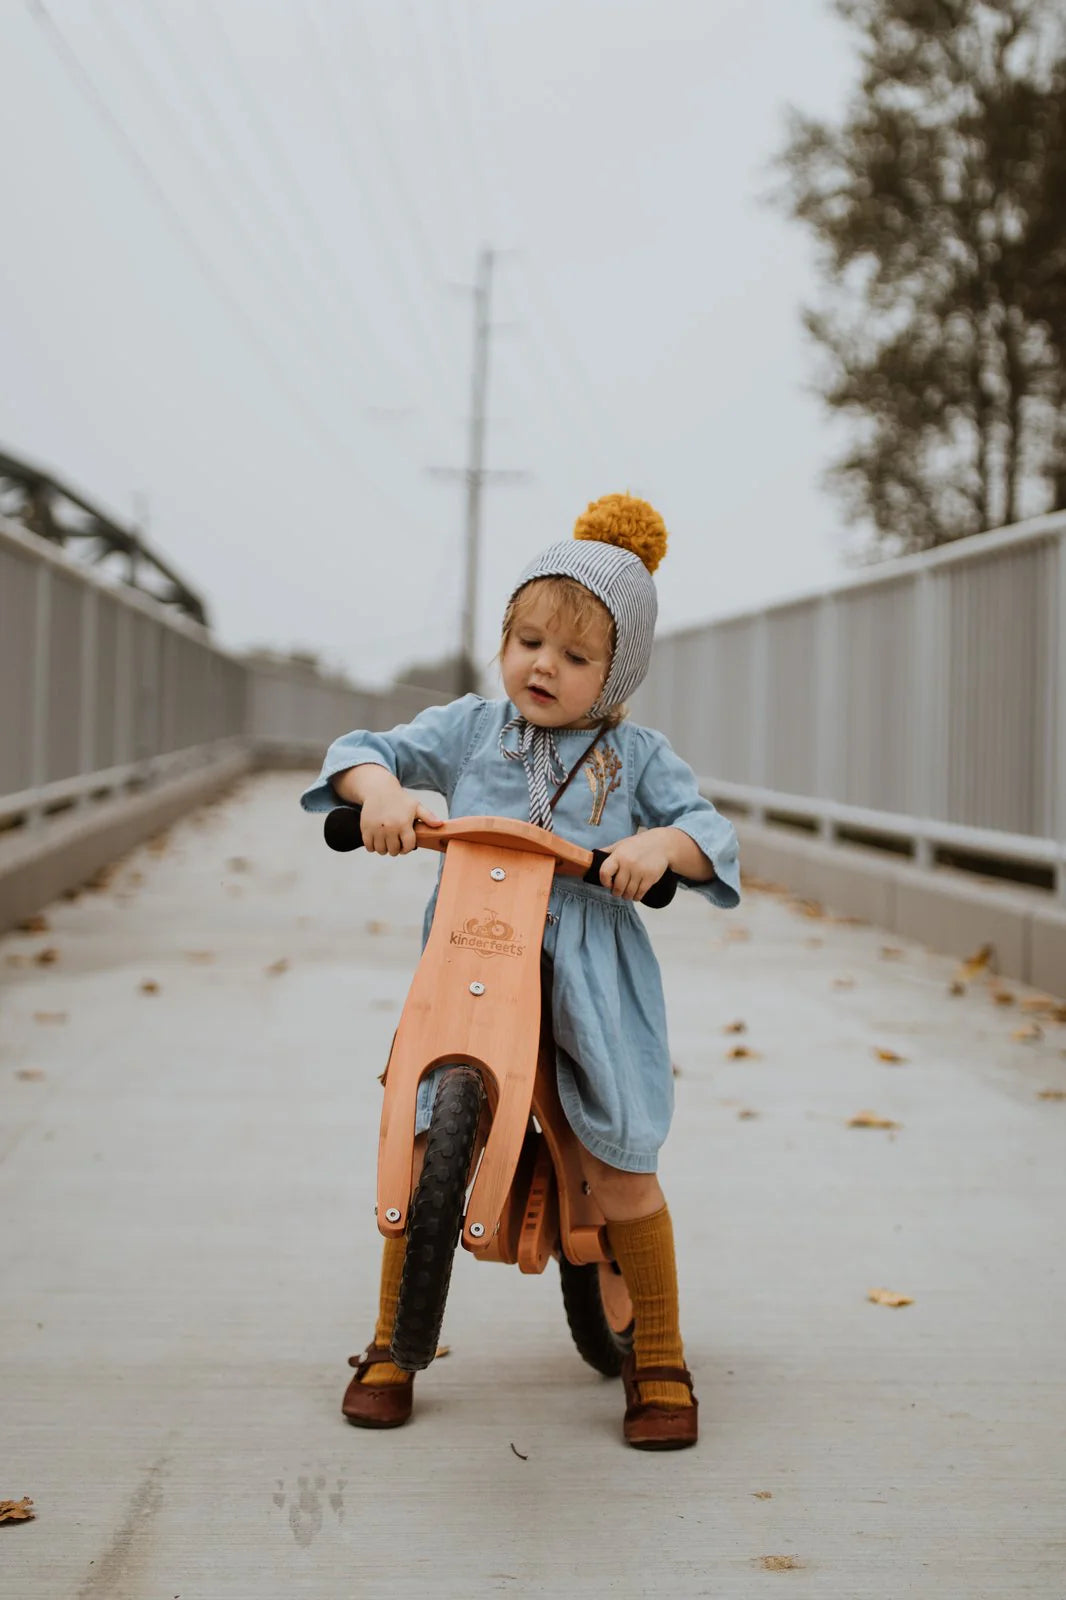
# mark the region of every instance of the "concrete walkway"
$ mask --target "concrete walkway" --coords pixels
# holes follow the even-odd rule
[[[554,1269],[537,1280],[460,1256],[445,1331],[452,1354],[418,1379],[415,1420],[392,1435],[353,1431],[338,1416],[349,1356],[371,1331],[379,1245],[372,1213],[379,1072],[414,963],[422,902],[436,861],[332,857],[296,806],[299,776],[261,778],[177,826],[164,847],[128,858],[105,887],[49,909],[47,929],[0,942],[0,1500],[33,1497],[37,1521],[0,1526],[2,1600],[351,1600],[358,1596],[756,1596],[1060,1600],[1065,1592],[1065,1137],[1066,1029],[979,978],[952,996],[952,965],[865,928],[802,915],[783,895],[759,891],[728,918],[692,898],[649,918],[667,972],[679,1105],[662,1173],[676,1221],[688,1352],[702,1402],[703,1438],[697,1451],[655,1458],[622,1447],[620,1389],[585,1368],[570,1347]],[[900,1124],[897,1131],[846,1126],[863,1109]],[[877,1286],[914,1297],[900,1310],[868,1302]]]

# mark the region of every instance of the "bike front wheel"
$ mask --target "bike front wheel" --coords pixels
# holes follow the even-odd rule
[[[484,1097],[480,1074],[472,1068],[454,1067],[443,1076],[434,1100],[422,1171],[412,1199],[407,1228],[406,1249],[390,1352],[392,1361],[402,1370],[419,1371],[429,1366],[436,1352],[465,1207],[466,1193]]]

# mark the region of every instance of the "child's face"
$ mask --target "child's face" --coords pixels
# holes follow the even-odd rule
[[[509,633],[500,658],[504,685],[509,698],[530,723],[544,727],[593,726],[587,714],[595,703],[604,684],[610,664],[610,621],[605,612],[603,624],[578,631],[573,623],[566,622],[548,596],[534,594],[520,608]]]

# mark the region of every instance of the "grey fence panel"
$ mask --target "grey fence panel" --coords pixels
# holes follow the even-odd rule
[[[117,743],[117,720],[118,640],[119,606],[110,596],[102,593],[96,596],[96,624],[94,686],[95,727],[93,744],[94,754],[92,765],[96,770],[105,770],[118,765],[121,759]]]
[[[770,688],[767,709],[764,782],[772,789],[795,795],[817,794],[817,643],[818,601],[810,601],[771,612],[767,619],[766,666]]]
[[[759,627],[756,619],[744,618],[724,623],[715,630],[715,644],[717,691],[717,708],[720,725],[716,763],[711,770],[728,774],[740,783],[761,781],[762,773],[756,774],[760,739],[763,731],[756,722],[756,661]]]
[[[38,566],[18,551],[0,547],[0,681],[3,685],[2,735],[0,739],[0,794],[26,790],[34,782],[33,761],[33,683],[36,661],[35,648]]]
[[[1023,834],[1050,835],[1054,827],[1054,799],[1051,786],[1054,752],[1049,735],[1055,691],[1055,658],[1050,646],[1055,619],[1047,600],[1055,593],[1056,548],[1046,541],[954,567],[943,579],[948,591],[949,639],[947,670],[948,725],[946,783],[940,815],[965,824]]]
[[[58,571],[50,574],[48,663],[47,668],[46,753],[44,781],[51,782],[71,776],[81,770],[82,754],[80,743],[82,703],[81,688],[83,621],[82,587]]]
[[[917,694],[916,588],[913,579],[854,590],[837,596],[837,701],[836,792],[845,803],[874,810],[907,812],[917,809],[913,729]],[[921,685],[922,694],[935,693],[934,684]]]

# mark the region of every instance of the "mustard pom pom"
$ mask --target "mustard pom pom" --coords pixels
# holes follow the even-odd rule
[[[627,494],[613,493],[591,503],[575,524],[574,538],[608,543],[631,552],[642,561],[650,573],[654,573],[666,551],[668,535],[662,516],[647,502]]]

